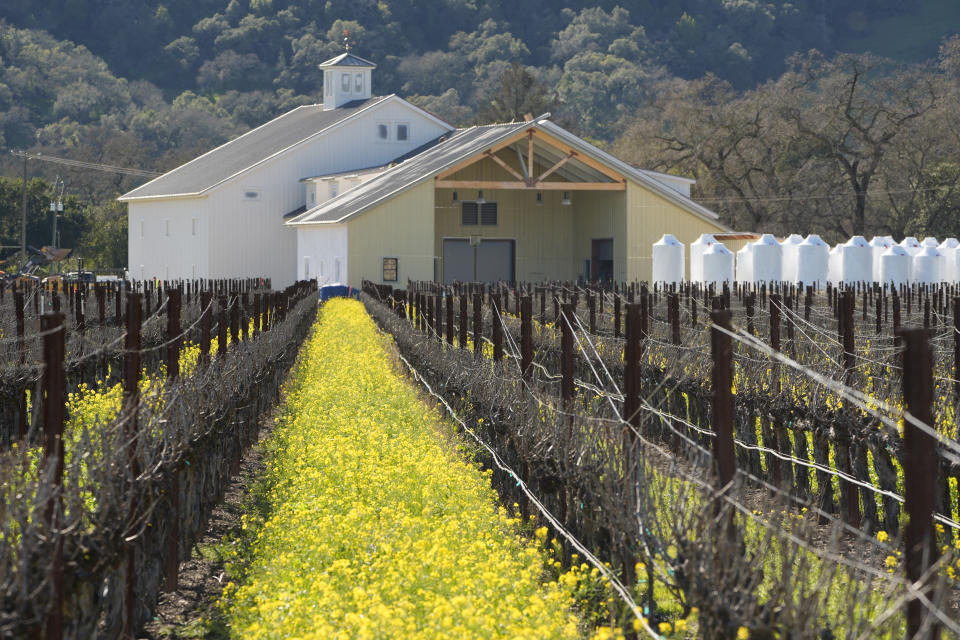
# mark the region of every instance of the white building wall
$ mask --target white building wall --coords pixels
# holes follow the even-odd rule
[[[358,118],[347,122],[315,140],[303,144],[235,178],[210,194],[210,216],[212,232],[210,246],[210,271],[213,278],[266,276],[272,278],[274,288],[282,288],[292,283],[303,267],[302,258],[297,251],[296,233],[292,228],[284,226],[284,215],[306,204],[306,186],[299,181],[305,177],[337,173],[382,165],[442,135],[446,129],[398,100],[375,107]],[[387,124],[394,139],[397,124],[408,124],[408,141],[379,140],[378,124]],[[248,200],[243,195],[249,191],[258,191],[260,200]]]
[[[185,198],[179,199],[129,202],[128,208],[128,272],[133,279],[159,279],[163,280],[205,278],[209,277],[209,224],[206,198]]]
[[[448,129],[398,99],[378,104],[325,134],[282,153],[216,188],[202,198],[129,202],[130,230],[128,234],[130,273],[132,277],[187,278],[194,272],[198,278],[227,278],[270,277],[276,289],[292,283],[304,266],[297,249],[296,231],[284,225],[283,216],[306,204],[306,187],[300,180],[306,177],[339,173],[383,165],[443,134]],[[397,127],[406,124],[407,140],[397,140]],[[191,219],[198,216],[197,236],[192,236]],[[381,140],[379,127],[387,125],[388,137]],[[145,224],[145,238],[139,239],[139,224]],[[165,222],[169,218],[172,234],[167,238]],[[257,198],[245,197],[246,192],[257,192]],[[345,251],[342,265],[345,282],[346,258]]]
[[[316,279],[322,287],[325,284],[348,282],[347,265],[347,224],[315,225],[307,227],[296,227],[298,264],[297,269],[297,279]]]

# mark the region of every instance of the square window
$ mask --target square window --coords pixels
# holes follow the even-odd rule
[[[358,72],[355,76],[355,80],[354,91],[357,93],[361,93],[363,90],[363,74]]]
[[[396,137],[397,141],[404,141],[408,140],[408,124],[397,124],[396,131]]]
[[[388,139],[389,133],[389,129],[387,124],[383,123],[379,123],[377,126],[377,136],[378,140],[385,141]]]
[[[328,184],[328,196],[332,199],[338,195],[338,182],[333,181]]]
[[[350,91],[350,73],[344,73],[341,77],[341,85],[342,91],[349,93]]]
[[[383,258],[383,282],[395,282],[398,278],[398,258]]]
[[[461,224],[464,226],[474,226],[478,224],[479,206],[477,202],[461,202]]]

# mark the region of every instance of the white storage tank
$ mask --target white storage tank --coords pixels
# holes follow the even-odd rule
[[[811,285],[818,288],[826,283],[828,279],[829,246],[816,234],[810,234],[803,242],[796,247],[797,255],[797,266],[796,281],[801,282],[805,285]]]
[[[932,247],[937,248],[939,245],[939,241],[935,237],[931,237],[927,236],[920,243],[922,247]]]
[[[783,255],[782,262],[782,279],[787,282],[793,283],[797,282],[797,248],[803,241],[803,237],[798,234],[792,234],[781,242]]]
[[[778,282],[782,280],[782,274],[783,252],[782,247],[772,234],[764,234],[760,239],[753,243],[752,262],[753,278],[755,282]]]
[[[916,238],[912,236],[904,237],[904,240],[900,242],[900,246],[907,250],[908,254],[912,256],[916,255],[922,248],[921,244]]]
[[[960,281],[960,246],[940,252],[945,255],[945,261],[944,268],[947,272],[943,276],[945,281],[953,283]]]
[[[873,282],[873,253],[872,248],[863,236],[854,236],[843,245],[841,256],[841,270],[842,283],[851,284],[859,282]]]
[[[831,282],[836,284],[841,282],[842,278],[842,253],[843,249],[842,245],[838,244],[831,249],[829,253],[828,270],[828,280]]]
[[[944,282],[948,282],[952,283],[957,281],[959,273],[956,268],[956,259],[955,255],[960,244],[960,241],[951,237],[944,240],[940,245],[938,249],[944,257],[944,263],[942,263],[941,278]]]
[[[880,265],[880,283],[888,285],[892,285],[895,287],[909,283],[911,267],[912,257],[904,246],[894,244],[881,256]]]
[[[933,246],[925,246],[913,258],[913,262],[911,274],[911,282],[918,284],[934,284],[941,282],[941,265],[945,262],[941,253]]]
[[[691,282],[701,282],[705,281],[704,270],[702,262],[702,256],[710,247],[717,244],[717,241],[712,234],[702,234],[699,238],[690,245],[690,278]]]
[[[677,240],[672,234],[666,234],[653,245],[652,255],[653,265],[653,283],[679,283],[684,281],[684,245]]]
[[[702,253],[703,281],[707,285],[713,284],[718,292],[722,287],[724,282],[732,283],[734,279],[734,254],[721,243],[714,243]]]
[[[753,274],[753,243],[747,243],[736,255],[736,280],[741,283],[748,283],[754,281]]]
[[[872,249],[872,280],[876,282],[880,282],[880,257],[885,253],[888,248],[894,244],[892,240],[887,236],[875,236],[869,243]]]

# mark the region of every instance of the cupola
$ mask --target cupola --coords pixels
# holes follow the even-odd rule
[[[347,103],[358,100],[365,100],[371,97],[371,82],[372,70],[377,66],[373,63],[355,55],[348,51],[320,64],[319,67],[324,73],[323,83],[324,87],[323,110],[331,110],[340,107]]]

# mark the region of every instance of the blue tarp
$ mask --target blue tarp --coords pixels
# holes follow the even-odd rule
[[[351,287],[344,285],[328,285],[320,288],[320,300],[325,301],[333,297],[356,297],[357,291]]]

